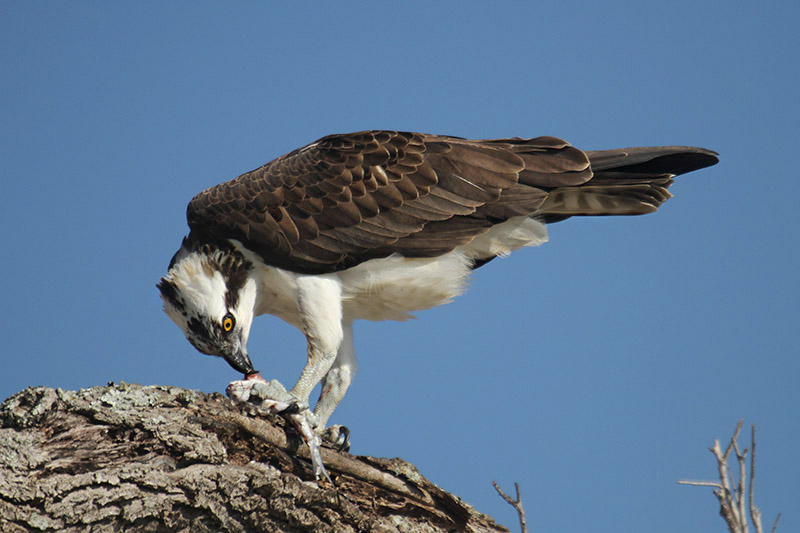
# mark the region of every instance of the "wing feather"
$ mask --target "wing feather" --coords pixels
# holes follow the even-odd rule
[[[187,207],[187,220],[193,233],[224,239],[238,239],[267,263],[299,272],[318,273],[344,269],[366,260],[399,252],[410,257],[440,255],[481,235],[493,225],[517,216],[534,216],[548,222],[584,214],[637,214],[654,210],[667,198],[672,176],[716,163],[715,153],[701,149],[678,147],[639,148],[591,152],[580,151],[558,138],[472,140],[407,132],[367,131],[349,134],[331,135],[278,158],[268,164],[198,194]]]

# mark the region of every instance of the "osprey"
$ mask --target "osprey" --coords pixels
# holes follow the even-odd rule
[[[231,384],[234,395],[245,398],[254,384],[263,381],[249,359],[247,343],[254,316],[269,313],[300,329],[307,339],[307,364],[287,397],[306,410],[312,389],[322,381],[321,393],[310,418],[322,430],[350,384],[356,368],[352,325],[355,320],[406,320],[415,311],[443,304],[461,293],[471,270],[522,247],[540,245],[547,240],[546,225],[574,216],[605,215],[638,215],[653,212],[668,198],[672,177],[718,163],[717,153],[702,148],[674,146],[582,151],[555,137],[478,140],[395,131],[368,131],[328,136],[193,197],[187,208],[189,232],[158,285],[165,311],[199,352],[222,357],[245,378]]]

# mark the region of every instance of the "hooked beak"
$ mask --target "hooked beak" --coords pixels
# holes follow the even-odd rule
[[[239,339],[235,344],[232,351],[224,355],[224,357],[231,366],[238,371],[246,375],[257,373],[254,369],[246,349],[246,347]]]

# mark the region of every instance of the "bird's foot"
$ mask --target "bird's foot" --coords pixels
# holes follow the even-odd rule
[[[348,452],[350,448],[350,430],[346,426],[340,425],[334,425],[326,428],[320,433],[321,437],[331,443],[340,451]]]
[[[271,413],[280,414],[290,421],[309,448],[312,461],[312,468],[316,479],[323,477],[333,484],[323,464],[320,451],[321,439],[313,429],[317,425],[316,418],[305,403],[297,400],[278,380],[265,381],[259,374],[252,374],[247,376],[242,380],[231,382],[226,389],[226,394],[234,401],[250,403]]]

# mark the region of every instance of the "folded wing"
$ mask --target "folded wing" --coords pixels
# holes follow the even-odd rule
[[[188,205],[187,218],[192,231],[211,237],[236,239],[263,258],[266,263],[299,272],[320,273],[348,268],[366,260],[398,253],[411,257],[429,257],[444,254],[488,231],[492,226],[517,216],[534,216],[547,223],[578,215],[631,215],[652,212],[670,196],[667,190],[673,176],[715,164],[715,153],[700,148],[662,147],[583,152],[556,138],[476,140],[404,132],[368,131],[328,136],[196,196]]]

